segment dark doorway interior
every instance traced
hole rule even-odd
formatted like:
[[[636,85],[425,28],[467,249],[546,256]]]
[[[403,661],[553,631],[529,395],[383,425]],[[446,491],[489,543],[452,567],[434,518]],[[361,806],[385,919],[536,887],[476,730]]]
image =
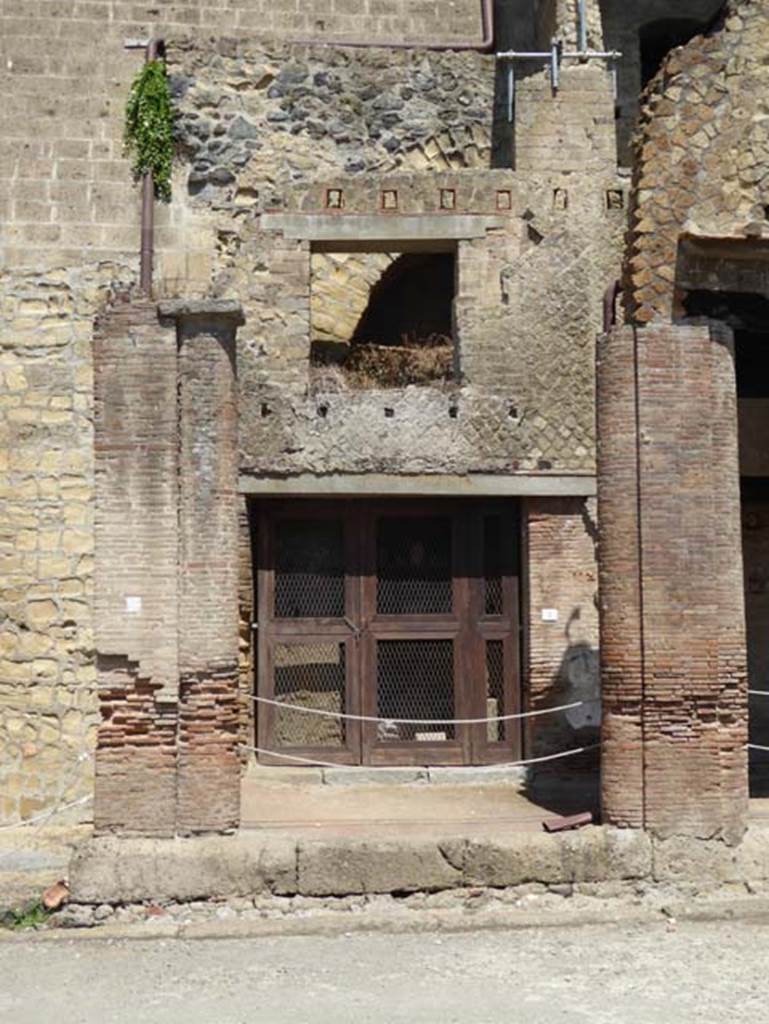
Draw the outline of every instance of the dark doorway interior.
[[[642,27],[640,31],[640,47],[642,83],[644,87],[658,71],[664,59],[671,50],[687,43],[696,35],[704,31],[708,25],[694,19],[682,18],[673,18],[655,21]]]
[[[721,293],[698,291],[690,293],[685,303],[687,313],[692,316],[704,316],[727,323],[734,330],[738,412],[741,484],[743,551],[750,707],[750,743],[756,745],[769,747],[769,299],[754,293]],[[752,795],[769,794],[769,751],[751,749],[750,754]]]

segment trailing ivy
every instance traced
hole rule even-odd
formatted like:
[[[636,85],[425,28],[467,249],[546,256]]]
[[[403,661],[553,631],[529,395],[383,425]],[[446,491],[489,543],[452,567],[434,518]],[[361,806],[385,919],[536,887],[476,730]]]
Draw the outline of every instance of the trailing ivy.
[[[157,198],[168,203],[171,198],[171,172],[174,153],[174,139],[173,135],[174,117],[164,61],[155,59],[144,64],[134,80],[126,106],[124,139],[127,153],[133,156],[133,173],[136,180],[141,179],[147,172],[151,173]]]

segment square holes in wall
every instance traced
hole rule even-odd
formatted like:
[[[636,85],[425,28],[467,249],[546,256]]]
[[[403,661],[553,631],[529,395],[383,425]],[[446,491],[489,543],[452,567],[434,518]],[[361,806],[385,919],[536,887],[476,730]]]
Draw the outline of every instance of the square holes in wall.
[[[443,210],[454,210],[456,207],[456,193],[454,189],[445,188],[440,190],[440,208]]]

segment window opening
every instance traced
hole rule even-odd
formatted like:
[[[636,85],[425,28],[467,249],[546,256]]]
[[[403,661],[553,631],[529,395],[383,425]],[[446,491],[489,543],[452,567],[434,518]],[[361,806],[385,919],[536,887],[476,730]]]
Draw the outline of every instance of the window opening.
[[[316,386],[327,388],[335,383],[346,388],[383,388],[445,384],[455,379],[455,354],[453,316],[455,289],[456,259],[454,252],[426,253],[312,254],[312,320],[311,375]]]

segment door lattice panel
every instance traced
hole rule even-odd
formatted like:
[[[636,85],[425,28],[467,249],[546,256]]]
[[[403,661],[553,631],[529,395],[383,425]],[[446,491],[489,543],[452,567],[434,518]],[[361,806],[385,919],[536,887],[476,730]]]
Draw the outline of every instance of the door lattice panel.
[[[499,516],[486,516],[483,520],[483,546],[484,582],[484,610],[486,615],[501,615],[503,611],[503,596],[501,562],[500,556],[501,548],[501,521]]]
[[[489,718],[505,715],[504,686],[504,645],[502,640],[488,640],[485,644],[486,652],[485,656],[486,664],[486,713]],[[487,722],[487,742],[494,742],[504,741],[506,737],[505,729],[507,722]]]
[[[454,719],[454,663],[453,640],[417,640],[378,640],[377,645],[377,686],[378,716],[384,719]],[[454,725],[409,725],[386,721],[378,725],[378,740],[385,742],[442,742],[455,739]]]
[[[452,525],[449,517],[383,517],[378,520],[376,553],[377,563],[377,613],[387,615],[451,614],[452,609],[453,574],[452,569]]]
[[[306,708],[344,714],[346,705],[346,660],[344,643],[276,643],[273,653],[275,700]],[[275,740],[278,746],[315,747],[342,747],[345,742],[345,720],[286,708],[275,708]]]
[[[287,519],[277,522],[276,529],[275,581],[274,615],[278,618],[342,618],[345,613],[345,580],[343,527],[340,521]]]

